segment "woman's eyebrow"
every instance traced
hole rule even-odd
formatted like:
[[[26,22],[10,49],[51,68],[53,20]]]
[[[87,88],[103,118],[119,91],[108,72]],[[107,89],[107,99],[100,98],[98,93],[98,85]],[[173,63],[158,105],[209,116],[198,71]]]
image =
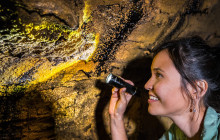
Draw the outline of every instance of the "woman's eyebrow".
[[[160,71],[164,73],[164,71],[162,69],[158,68],[153,68],[153,71]]]

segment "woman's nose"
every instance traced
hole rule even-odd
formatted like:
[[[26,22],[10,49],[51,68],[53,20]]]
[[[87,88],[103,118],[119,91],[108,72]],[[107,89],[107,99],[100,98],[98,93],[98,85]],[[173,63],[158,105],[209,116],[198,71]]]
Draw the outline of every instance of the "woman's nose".
[[[153,81],[151,77],[145,84],[144,88],[147,90],[152,90],[153,88]]]

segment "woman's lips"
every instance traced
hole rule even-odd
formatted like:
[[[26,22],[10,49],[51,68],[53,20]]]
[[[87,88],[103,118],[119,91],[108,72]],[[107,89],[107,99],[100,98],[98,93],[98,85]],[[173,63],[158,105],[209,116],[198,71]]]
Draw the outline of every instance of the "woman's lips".
[[[148,102],[155,102],[159,100],[156,96],[150,95],[149,96]]]

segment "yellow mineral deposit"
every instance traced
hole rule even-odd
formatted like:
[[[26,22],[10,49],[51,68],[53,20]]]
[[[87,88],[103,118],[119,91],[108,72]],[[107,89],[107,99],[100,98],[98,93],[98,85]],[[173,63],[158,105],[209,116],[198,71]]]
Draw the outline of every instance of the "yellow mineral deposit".
[[[67,33],[71,31],[67,29],[61,29],[59,25],[46,22],[47,21],[43,21],[40,25],[35,25],[32,23],[27,24],[23,24],[23,25],[25,28],[25,33],[29,39],[34,40],[36,40],[38,42],[45,42],[49,43],[50,42],[54,42],[61,37],[61,33],[54,39],[50,40],[49,38],[44,37],[43,38],[41,33],[39,32],[46,29],[46,30],[50,31],[50,34],[54,33],[52,32],[63,30],[60,32],[65,33]],[[33,32],[36,32],[34,35]],[[41,38],[38,38],[39,37]]]
[[[37,61],[38,60],[33,58],[29,58],[25,60],[20,62],[19,64],[16,64],[8,68],[3,75],[4,79],[9,82],[9,80],[11,80],[10,82],[12,83],[16,82],[13,80],[15,80],[19,77],[24,73],[28,71],[36,65]]]
[[[35,81],[31,82],[35,84],[39,82],[43,82],[47,80],[54,75],[67,68],[74,65],[80,61],[82,60],[78,60],[72,59],[67,62],[58,64],[57,66],[53,66],[48,62],[41,66],[38,71],[34,76]],[[88,62],[94,53],[98,45],[99,41],[99,35],[98,33],[94,35],[92,32],[91,34],[96,37],[93,38],[95,38],[94,41],[90,41],[93,42],[92,46],[90,46],[91,48],[90,56],[86,59],[84,60]],[[80,37],[81,37],[82,33],[82,31],[80,28],[75,31],[73,31],[69,34],[67,42],[68,41],[75,40]],[[85,7],[83,11],[84,12],[83,19],[84,22],[88,22],[89,17],[91,12],[90,11],[90,6],[86,0],[85,2]],[[36,30],[45,28],[49,28],[48,26],[42,25],[43,26],[39,26],[35,27]],[[80,52],[83,53],[85,52]]]
[[[46,42],[52,47],[56,41],[61,37],[61,33],[67,35],[66,41],[59,44],[61,49],[65,51],[65,47],[72,49],[72,47],[76,47],[79,52],[76,53],[76,57],[71,58],[64,62],[60,62],[59,64],[55,65],[54,66],[54,62],[51,62],[43,58],[40,59],[43,61],[32,76],[32,80],[23,86],[23,88],[29,87],[30,89],[34,85],[41,82],[45,82],[53,76],[66,69],[70,67],[74,69],[74,66],[77,66],[77,63],[84,61],[85,67],[81,67],[80,71],[85,68],[87,69],[90,67],[86,67],[87,63],[89,62],[97,48],[99,41],[99,34],[95,33],[86,33],[80,28],[83,24],[88,22],[91,20],[90,16],[91,12],[89,2],[85,0],[85,6],[83,12],[84,13],[83,17],[83,21],[77,30],[73,30],[62,28],[58,25],[52,24],[45,21],[39,25],[35,25],[32,23],[26,25],[22,24],[25,28],[25,32],[27,36],[30,40],[37,40],[34,42]],[[20,62],[14,66],[10,67],[8,72],[5,72],[4,75],[5,77],[3,83],[7,83],[7,80],[17,79],[23,74],[33,68],[39,59],[37,58],[29,58],[34,60],[26,59],[24,62]],[[61,32],[54,38],[50,39],[46,36],[42,35],[42,31],[48,30],[51,34],[56,31]],[[3,93],[5,92],[5,86],[0,81],[0,92]],[[89,38],[82,38],[82,34],[83,35]],[[86,44],[88,46],[83,46],[82,44]],[[15,89],[14,85],[11,90]],[[33,46],[29,42],[30,47]],[[72,44],[76,44],[76,46],[72,46]],[[8,88],[7,86],[7,92],[9,92]],[[85,39],[83,43],[82,39]],[[59,51],[58,53],[55,55],[59,55]],[[80,41],[79,43],[75,41]],[[93,67],[90,68],[93,69]]]
[[[86,59],[87,63],[93,56],[93,55],[95,52],[97,48],[99,43],[99,39],[100,37],[99,33],[96,33],[95,37],[94,46],[93,44],[94,48],[93,51],[92,51],[90,56]]]
[[[43,82],[47,80],[53,76],[54,75],[67,68],[77,63],[80,60],[76,61],[78,60],[74,60],[67,62],[58,64],[57,66],[51,66],[53,65],[49,62],[48,61],[39,67],[38,72],[34,74],[33,78],[36,79],[29,84],[36,84],[40,82]]]
[[[92,19],[90,17],[91,11],[90,7],[91,9],[90,1],[88,0],[84,2],[85,6],[83,12],[83,22],[87,22]],[[82,24],[82,23],[81,22],[81,24]]]

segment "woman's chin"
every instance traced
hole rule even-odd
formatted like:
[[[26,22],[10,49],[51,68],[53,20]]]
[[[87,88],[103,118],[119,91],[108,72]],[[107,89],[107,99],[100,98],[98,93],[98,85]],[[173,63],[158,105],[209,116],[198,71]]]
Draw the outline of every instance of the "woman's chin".
[[[158,115],[157,109],[155,109],[149,106],[148,108],[148,112],[152,115]]]

